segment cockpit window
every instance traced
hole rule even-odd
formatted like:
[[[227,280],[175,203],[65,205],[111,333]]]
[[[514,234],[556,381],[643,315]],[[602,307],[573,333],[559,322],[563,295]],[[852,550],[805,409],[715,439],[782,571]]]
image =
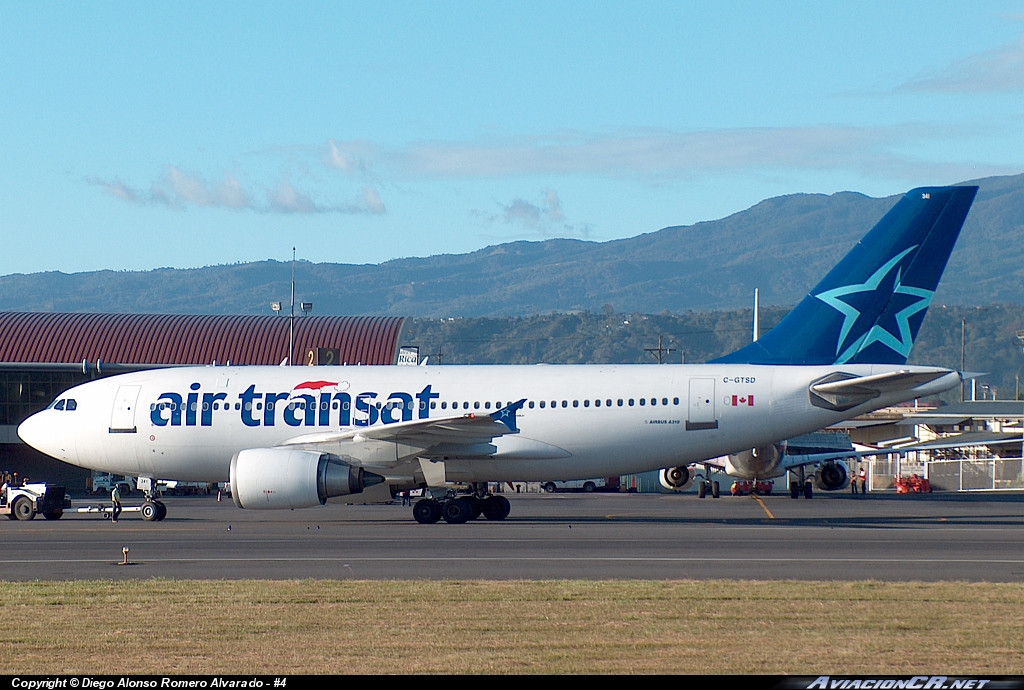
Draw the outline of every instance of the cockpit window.
[[[67,399],[65,407],[65,411],[73,411],[77,409],[77,402],[73,399]]]
[[[53,402],[49,407],[49,409],[63,410],[65,405],[65,399],[60,399]]]

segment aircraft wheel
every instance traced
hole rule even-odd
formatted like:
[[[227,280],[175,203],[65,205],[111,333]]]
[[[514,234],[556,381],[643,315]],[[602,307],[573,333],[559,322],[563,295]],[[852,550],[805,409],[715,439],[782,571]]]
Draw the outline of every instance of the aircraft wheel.
[[[794,482],[790,485],[791,499],[798,499],[800,495],[800,488],[798,484]]]
[[[720,484],[717,480],[712,483],[712,497],[716,499],[720,497]]]
[[[419,500],[413,507],[413,515],[417,522],[421,524],[435,524],[441,518],[441,506],[436,500],[427,498]]]
[[[141,515],[144,521],[154,521],[158,520],[159,512],[158,506],[153,501],[145,501],[141,508]]]
[[[807,499],[811,499],[813,496],[813,485],[809,480],[804,487],[804,497]]]
[[[167,508],[165,504],[161,501],[154,501],[154,502],[158,509],[158,514],[155,521],[162,521],[166,518],[167,514]]]
[[[489,520],[502,521],[510,514],[511,508],[511,504],[505,497],[498,495],[493,495],[483,500],[483,514]]]
[[[482,510],[483,501],[474,495],[469,495],[461,498],[470,506],[470,511],[469,520],[474,520],[480,517]]]
[[[63,514],[63,510],[57,510],[55,511],[44,512],[43,515],[46,520],[59,520]]]
[[[25,521],[34,519],[36,512],[31,500],[21,495],[14,502],[12,508],[12,514],[19,520]]]
[[[698,484],[698,492],[697,490],[698,498],[702,499],[706,497],[707,489],[707,483],[703,481]]]
[[[442,516],[445,521],[450,524],[462,524],[468,521],[471,514],[472,510],[468,502],[463,499],[454,499],[444,503],[442,509]]]

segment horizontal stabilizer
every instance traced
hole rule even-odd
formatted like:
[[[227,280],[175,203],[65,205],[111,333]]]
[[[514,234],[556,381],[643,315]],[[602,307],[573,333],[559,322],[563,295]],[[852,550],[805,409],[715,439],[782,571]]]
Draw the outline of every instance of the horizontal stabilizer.
[[[811,384],[809,390],[812,404],[829,410],[844,411],[869,401],[884,393],[899,391],[908,391],[946,376],[952,373],[945,370],[915,371],[899,370],[893,372],[859,377],[843,373],[833,373]]]

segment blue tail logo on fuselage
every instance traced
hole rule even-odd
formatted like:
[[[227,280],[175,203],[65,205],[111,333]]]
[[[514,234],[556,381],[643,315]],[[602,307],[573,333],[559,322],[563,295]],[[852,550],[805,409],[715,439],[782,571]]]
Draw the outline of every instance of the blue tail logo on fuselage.
[[[810,293],[777,326],[758,340],[716,362],[786,365],[818,365],[856,363],[904,364],[907,358],[978,188],[969,186],[915,189],[907,193]]]

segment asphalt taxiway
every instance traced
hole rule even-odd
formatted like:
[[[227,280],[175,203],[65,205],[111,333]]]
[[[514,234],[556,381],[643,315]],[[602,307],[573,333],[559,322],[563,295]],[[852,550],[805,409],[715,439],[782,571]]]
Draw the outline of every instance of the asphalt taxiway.
[[[321,508],[279,512],[245,511],[207,496],[166,499],[168,518],[161,523],[144,522],[136,515],[124,515],[116,525],[94,516],[68,514],[60,521],[0,522],[0,580],[48,580],[140,578],[261,579],[321,578],[344,579],[540,579],[544,578],[757,579],[929,581],[952,580],[1016,582],[1024,580],[1024,493],[913,496],[832,494],[794,500],[787,496],[698,498],[693,495],[589,494],[509,495],[513,511],[505,522],[476,521],[462,525],[419,525],[411,518],[411,509],[398,504],[362,506],[330,505]],[[118,565],[127,545],[130,565]]]

